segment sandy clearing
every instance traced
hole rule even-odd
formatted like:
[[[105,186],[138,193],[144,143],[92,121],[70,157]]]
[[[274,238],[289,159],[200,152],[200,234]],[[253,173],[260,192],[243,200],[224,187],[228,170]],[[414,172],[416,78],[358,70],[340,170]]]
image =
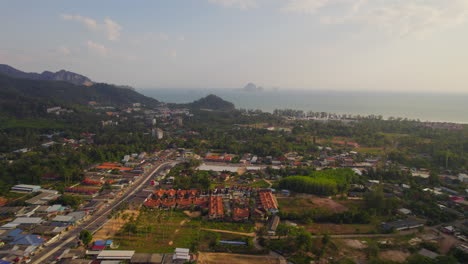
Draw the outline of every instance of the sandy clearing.
[[[118,231],[128,222],[131,217],[127,217],[127,218],[128,219],[124,220],[120,217],[117,219],[113,218],[108,220],[107,222],[104,226],[93,235],[93,239],[94,241],[99,240],[105,240],[110,239],[115,236]],[[126,214],[130,216],[134,215],[136,220],[139,214],[139,210],[126,210],[122,212],[121,211],[120,216]]]
[[[388,251],[383,251],[379,253],[379,258],[390,261],[399,262],[403,262],[407,259],[406,258],[410,256],[410,254],[411,253],[402,251],[394,250],[386,250]]]
[[[218,253],[211,253],[199,252],[198,257],[198,263],[203,264],[229,264],[233,263],[240,264],[279,264],[281,263],[279,258],[274,256],[268,255],[250,255],[240,254]]]

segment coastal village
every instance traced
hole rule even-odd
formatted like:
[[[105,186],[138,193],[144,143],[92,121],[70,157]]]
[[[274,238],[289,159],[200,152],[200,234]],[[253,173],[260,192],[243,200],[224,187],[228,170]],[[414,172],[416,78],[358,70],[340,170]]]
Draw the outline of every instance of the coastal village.
[[[368,243],[377,243],[382,249],[380,257],[398,261],[404,260],[410,253],[395,248],[414,247],[417,253],[433,259],[454,249],[468,253],[467,224],[465,220],[468,205],[467,194],[457,187],[468,184],[468,177],[465,172],[442,171],[436,175],[440,183],[425,186],[422,192],[437,198],[437,210],[453,217],[454,221],[442,221],[436,225],[430,224],[433,219],[406,200],[415,187],[405,181],[389,180],[374,177],[372,173],[384,166],[393,166],[399,174],[424,181],[434,177],[429,168],[402,166],[388,159],[383,148],[364,146],[345,137],[309,138],[314,147],[309,152],[289,151],[274,155],[262,155],[258,153],[231,153],[212,148],[202,152],[197,149],[179,147],[171,142],[168,147],[145,152],[127,153],[115,160],[92,164],[84,170],[80,181],[70,182],[54,190],[54,183],[65,180],[63,174],[43,173],[40,185],[18,184],[12,187],[8,197],[0,199],[0,264],[33,262],[39,259],[51,263],[104,263],[219,263],[219,258],[227,258],[230,263],[285,263],[294,256],[276,243],[287,244],[288,237],[295,232],[305,232],[317,239],[330,236],[336,239],[335,245],[343,248],[343,254],[365,259],[362,250],[369,247]],[[148,109],[138,103],[122,110],[90,102],[89,107],[97,111],[97,115],[107,117],[100,123],[103,128],[121,125],[130,120],[137,120],[146,127],[145,135],[162,142],[170,138],[178,138],[180,144],[202,135],[198,131],[184,128],[184,123],[195,115],[185,108],[175,109],[163,105],[154,109]],[[327,195],[312,194],[281,187],[282,180],[297,175],[342,170],[357,178],[367,178],[347,184],[343,191]],[[40,149],[51,149],[60,145],[77,149],[86,148],[95,145],[96,134],[83,131],[78,138],[63,137],[61,132],[43,135],[44,140],[39,146],[15,150],[11,155],[26,155]],[[391,217],[378,217],[371,221],[357,217],[355,212],[365,204],[368,194],[383,190],[384,199],[400,201],[391,211]],[[277,125],[261,124],[252,128],[289,137],[295,127],[285,124]],[[317,121],[321,123],[334,122],[348,124],[356,121],[334,117]],[[457,130],[458,126],[423,123],[430,128]],[[54,107],[46,112],[55,115],[65,115],[70,113]],[[85,244],[81,238],[83,230],[89,231],[93,238]],[[206,185],[185,184],[182,179],[197,179]],[[325,246],[321,245],[311,249],[314,257],[323,254],[316,250]],[[314,211],[316,220],[309,220],[306,210]],[[395,238],[399,234],[409,239],[397,242]],[[440,251],[434,250],[429,244],[442,245]],[[323,258],[319,263],[335,263],[329,258]],[[255,113],[247,112],[243,116],[255,116]],[[243,126],[233,125],[233,129],[240,130]],[[302,119],[290,117],[290,122]],[[51,248],[59,248],[51,253],[47,251]]]

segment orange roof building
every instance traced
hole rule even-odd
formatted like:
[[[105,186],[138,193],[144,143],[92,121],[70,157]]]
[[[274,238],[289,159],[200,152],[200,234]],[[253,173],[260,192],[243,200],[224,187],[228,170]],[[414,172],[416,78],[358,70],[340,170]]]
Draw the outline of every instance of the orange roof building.
[[[258,198],[258,208],[262,209],[266,211],[274,212],[278,212],[278,206],[277,202],[275,198],[271,192],[260,192]]]
[[[233,213],[233,220],[236,221],[243,221],[248,220],[249,216],[249,208],[244,208],[246,209],[240,208],[234,208]]]
[[[224,208],[223,204],[222,197],[218,196],[210,196],[209,201],[209,218],[212,219],[216,219],[223,218],[224,216]]]

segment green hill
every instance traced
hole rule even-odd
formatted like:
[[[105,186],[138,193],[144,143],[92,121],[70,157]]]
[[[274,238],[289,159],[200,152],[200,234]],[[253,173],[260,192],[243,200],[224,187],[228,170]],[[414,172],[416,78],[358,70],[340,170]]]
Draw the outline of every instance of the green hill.
[[[94,101],[100,104],[121,107],[129,106],[133,103],[141,103],[147,106],[156,106],[160,103],[152,98],[144,96],[133,90],[124,88],[120,88],[112,85],[101,83],[94,84],[90,86],[80,86],[61,81],[49,81],[25,79],[19,79],[0,74],[0,116],[10,116],[18,118],[29,118],[43,115],[48,107],[57,106],[88,105],[89,101]]]

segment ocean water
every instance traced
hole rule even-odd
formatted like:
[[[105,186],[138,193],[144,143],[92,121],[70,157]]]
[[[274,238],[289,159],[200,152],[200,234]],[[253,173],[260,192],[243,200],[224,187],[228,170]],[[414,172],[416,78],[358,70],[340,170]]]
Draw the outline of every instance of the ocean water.
[[[142,93],[161,101],[173,103],[188,103],[210,94],[214,94],[235,104],[236,108],[256,109],[271,112],[275,109],[293,109],[318,112],[327,112],[340,114],[381,115],[385,118],[392,117],[399,117],[429,121],[468,123],[468,93],[463,94],[425,93],[379,92],[348,91],[344,92],[336,91],[288,91],[284,90],[274,91],[263,91],[247,92],[242,90],[226,89],[137,89]]]

